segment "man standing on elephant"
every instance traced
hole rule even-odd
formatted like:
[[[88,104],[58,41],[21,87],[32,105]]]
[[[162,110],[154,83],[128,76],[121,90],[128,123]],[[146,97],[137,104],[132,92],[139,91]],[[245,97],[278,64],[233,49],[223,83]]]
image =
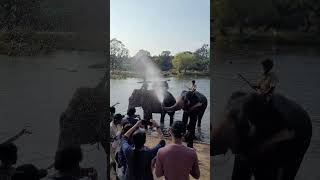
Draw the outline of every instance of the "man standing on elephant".
[[[191,91],[183,91],[178,99],[176,104],[174,106],[170,107],[164,107],[163,109],[166,111],[176,111],[182,109],[183,109],[183,116],[182,121],[187,125],[188,132],[186,136],[187,144],[187,146],[192,148],[193,146],[193,140],[195,136],[195,129],[197,121],[198,119],[198,123],[199,123],[201,119],[207,106],[207,102],[206,98],[202,98],[198,97],[198,95]]]

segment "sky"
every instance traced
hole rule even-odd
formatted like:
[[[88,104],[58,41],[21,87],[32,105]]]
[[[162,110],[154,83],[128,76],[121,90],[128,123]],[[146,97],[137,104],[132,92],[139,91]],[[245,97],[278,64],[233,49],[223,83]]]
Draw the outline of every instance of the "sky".
[[[110,37],[111,39],[115,38],[123,42],[129,50],[130,57],[134,55],[141,49],[147,50],[153,55],[158,55],[165,50],[169,50],[173,55],[179,52],[186,51],[194,51],[199,48],[204,44],[209,44],[210,40],[210,0],[111,0],[110,5],[111,9],[110,14]]]

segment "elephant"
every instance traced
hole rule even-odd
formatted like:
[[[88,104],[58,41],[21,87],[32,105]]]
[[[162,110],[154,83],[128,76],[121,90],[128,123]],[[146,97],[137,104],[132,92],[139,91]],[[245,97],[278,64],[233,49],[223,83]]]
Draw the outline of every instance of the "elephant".
[[[65,111],[61,114],[59,123],[60,127],[59,139],[58,144],[58,149],[60,149],[69,146],[79,146],[83,144],[87,144],[100,143],[104,149],[105,153],[108,154],[109,150],[109,139],[106,137],[109,137],[109,131],[107,107],[109,103],[108,96],[108,92],[105,85],[107,79],[105,76],[99,83],[96,87],[83,87],[77,88]]]
[[[294,180],[304,156],[309,146],[312,135],[312,125],[311,120],[307,112],[299,105],[295,102],[280,94],[274,94],[269,101],[262,96],[256,93],[234,92],[229,99],[224,111],[222,120],[213,126],[211,141],[211,155],[214,156],[226,153],[230,149],[235,155],[235,159],[232,179],[250,180],[252,175],[258,180],[271,179],[277,179]]]
[[[164,110],[169,111],[175,111],[183,109],[184,110],[183,115],[182,121],[186,124],[188,124],[188,134],[189,133],[186,138],[187,138],[188,144],[189,147],[193,147],[193,141],[195,134],[195,129],[196,123],[198,123],[198,127],[201,127],[201,121],[207,107],[208,102],[206,96],[205,96],[201,93],[197,91],[185,91],[185,89],[177,99],[177,101],[174,105],[169,107],[167,106],[163,108]],[[190,116],[190,119],[189,124],[188,121],[188,120]]]
[[[139,89],[135,89],[129,98],[129,103],[128,108],[142,107],[144,115],[143,118],[147,120],[153,119],[152,118],[152,113],[161,113],[161,117],[160,122],[164,124],[164,119],[167,112],[170,117],[170,125],[172,124],[174,120],[174,116],[175,112],[173,112],[163,111],[162,106],[170,106],[175,105],[176,101],[174,97],[169,91],[165,90],[164,93],[164,98],[163,103],[161,103],[156,94],[155,90]]]

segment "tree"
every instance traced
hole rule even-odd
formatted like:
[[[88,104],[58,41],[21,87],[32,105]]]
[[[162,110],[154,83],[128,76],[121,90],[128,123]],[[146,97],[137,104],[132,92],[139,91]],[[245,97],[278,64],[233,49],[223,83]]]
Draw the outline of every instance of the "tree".
[[[162,51],[160,55],[156,58],[156,62],[159,66],[162,71],[167,71],[171,69],[172,67],[172,62],[171,62],[173,58],[170,51]]]
[[[201,48],[197,49],[194,53],[196,60],[195,65],[195,69],[200,70],[207,70],[209,66],[210,52],[209,46],[208,44],[204,44]]]
[[[0,18],[2,23],[1,24],[1,28],[3,28],[9,30],[9,31],[17,27],[34,28],[38,26],[39,25],[40,11],[41,0],[1,0],[0,7],[1,11],[1,16]]]
[[[122,42],[114,38],[110,42],[110,66],[112,70],[117,69],[121,69],[124,62],[128,59],[129,53],[128,49],[125,46]]]
[[[178,72],[180,74],[183,69],[185,73],[188,70],[192,69],[195,63],[195,55],[189,52],[180,52],[182,53],[178,53],[173,59],[172,62],[173,66]]]

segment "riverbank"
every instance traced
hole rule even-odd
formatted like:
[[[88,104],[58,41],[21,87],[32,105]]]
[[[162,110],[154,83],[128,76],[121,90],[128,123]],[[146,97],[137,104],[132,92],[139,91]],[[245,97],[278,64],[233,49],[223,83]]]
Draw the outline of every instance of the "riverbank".
[[[308,32],[285,31],[271,32],[272,31],[266,32],[256,31],[250,30],[245,33],[241,34],[240,33],[235,31],[236,30],[229,30],[225,32],[223,33],[225,34],[220,33],[216,33],[214,37],[216,47],[228,43],[233,43],[237,44],[237,43],[241,44],[246,43],[250,44],[259,43],[278,45],[278,46],[283,45],[288,45],[293,46],[297,45],[312,46],[318,45],[320,42],[320,38],[319,33],[312,32],[308,33]]]
[[[189,71],[179,74],[173,71],[162,71],[161,74],[164,77],[183,77],[187,76],[196,77],[205,77],[210,76],[210,74],[209,72],[193,71]],[[112,70],[111,70],[110,73],[111,80],[112,79],[118,79],[135,78],[140,78],[141,76],[142,75],[138,73],[133,71]],[[97,66],[99,65],[92,65],[91,68],[95,67],[93,66]],[[103,66],[99,66],[101,69]]]
[[[33,56],[37,55],[48,54],[55,51],[61,50],[65,50],[90,51],[104,51],[106,46],[103,40],[104,34],[102,33],[98,35],[91,34],[78,32],[34,32],[22,29],[10,32],[0,32],[0,55],[19,56]]]

